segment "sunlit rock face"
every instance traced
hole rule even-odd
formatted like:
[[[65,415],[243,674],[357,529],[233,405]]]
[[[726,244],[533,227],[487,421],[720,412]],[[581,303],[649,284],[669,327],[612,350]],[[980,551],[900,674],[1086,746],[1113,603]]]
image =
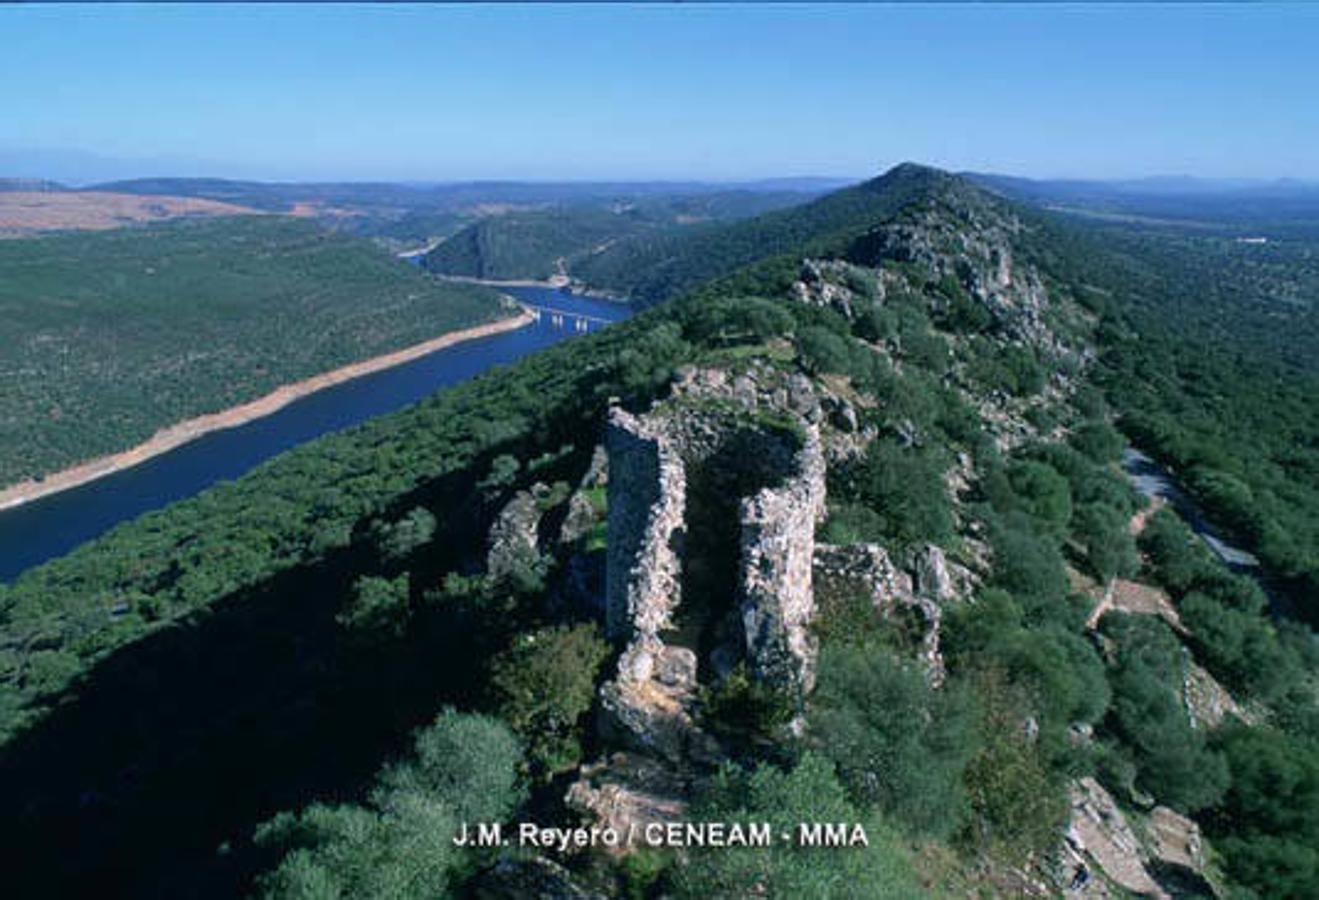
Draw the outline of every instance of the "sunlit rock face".
[[[649,681],[667,643],[661,632],[683,631],[680,613],[702,621],[705,634],[718,627],[718,613],[694,608],[705,605],[719,611],[731,601],[741,633],[723,636],[724,651],[736,650],[757,678],[780,687],[807,691],[813,682],[815,648],[806,627],[813,616],[812,572],[815,527],[825,514],[825,462],[818,425],[823,410],[809,379],[772,373],[732,376],[723,370],[687,370],[676,381],[672,395],[642,416],[611,410],[605,443],[609,458],[609,546],[607,585],[607,630],[610,637],[627,645],[619,667],[619,683]],[[677,637],[698,646],[710,642],[696,632]],[[701,593],[722,595],[684,597],[684,582]]]
[[[816,525],[825,515],[825,466],[817,430],[809,429],[806,441],[794,458],[794,473],[781,486],[765,488],[741,502],[741,605],[747,651],[753,674],[765,682],[806,693],[813,688],[816,648],[808,627],[816,609],[812,581]]]

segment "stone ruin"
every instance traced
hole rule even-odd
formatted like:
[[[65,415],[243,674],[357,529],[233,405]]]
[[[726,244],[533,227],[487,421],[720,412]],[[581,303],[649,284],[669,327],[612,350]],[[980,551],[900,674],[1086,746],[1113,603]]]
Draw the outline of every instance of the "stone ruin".
[[[817,425],[801,419],[762,421],[720,401],[726,373],[709,371],[691,374],[675,387],[675,395],[641,416],[613,408],[605,431],[609,465],[609,542],[606,568],[606,633],[624,647],[616,677],[604,686],[602,699],[609,733],[627,743],[672,759],[699,758],[718,751],[691,721],[699,671],[705,665],[722,674],[742,659],[755,678],[803,697],[813,686],[815,651],[807,626],[813,614],[812,573],[815,527],[825,514],[825,464]]]
[[[931,545],[917,553],[914,576],[898,568],[878,545],[830,546],[816,543],[815,530],[825,517],[827,460],[836,458],[830,443],[861,432],[839,412],[847,402],[805,377],[763,367],[739,374],[720,369],[689,369],[679,373],[670,395],[640,414],[612,407],[605,428],[608,534],[605,569],[605,634],[621,649],[615,674],[601,687],[598,729],[609,756],[583,769],[565,797],[569,807],[610,825],[680,820],[693,782],[724,758],[720,744],[697,723],[701,684],[713,684],[742,665],[753,679],[782,691],[801,708],[815,681],[816,641],[809,628],[823,591],[864,592],[880,616],[909,613],[921,623],[920,653],[936,686],[944,674],[939,649],[940,603],[967,595],[969,574]]]
[[[721,676],[743,662],[753,677],[803,698],[814,683],[815,646],[807,627],[815,611],[812,584],[816,526],[825,514],[825,462],[817,423],[793,411],[786,391],[762,397],[761,387],[718,370],[692,370],[676,382],[673,395],[640,416],[612,408],[606,427],[608,514],[605,615],[607,637],[623,648],[614,677],[601,687],[600,730],[607,745],[622,749],[599,763],[584,767],[565,797],[569,806],[615,827],[682,818],[694,773],[721,760],[720,746],[695,722],[701,672]],[[804,407],[820,411],[817,401]]]

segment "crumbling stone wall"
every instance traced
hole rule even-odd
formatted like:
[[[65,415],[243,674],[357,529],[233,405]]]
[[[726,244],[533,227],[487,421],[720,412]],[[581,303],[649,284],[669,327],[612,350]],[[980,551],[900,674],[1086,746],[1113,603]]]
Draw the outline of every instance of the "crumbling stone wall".
[[[806,693],[813,689],[816,647],[807,627],[816,610],[812,582],[815,525],[826,515],[825,494],[826,468],[816,427],[810,426],[805,443],[794,459],[797,471],[783,486],[766,488],[741,502],[741,573],[742,613],[748,655],[753,674],[764,682]]]
[[[694,723],[699,651],[705,638],[747,660],[754,675],[777,686],[807,690],[813,685],[815,649],[807,628],[815,610],[811,584],[815,526],[825,514],[825,461],[817,424],[797,415],[784,384],[765,385],[731,378],[720,370],[697,370],[680,377],[671,396],[643,416],[613,408],[607,423],[609,541],[606,582],[606,631],[623,648],[616,677],[602,688],[602,729],[616,741],[671,758],[695,759],[712,749]],[[711,565],[729,567],[716,570],[719,597],[683,596],[684,576],[699,570],[708,578]],[[769,391],[781,393],[786,404],[772,407],[801,430],[756,417]],[[714,545],[689,547],[693,514],[715,519],[696,521],[696,532],[717,523]],[[666,638],[686,604],[696,603],[684,614],[717,612],[685,623],[683,635],[667,639],[685,646],[667,646]],[[794,384],[797,406],[819,409],[808,382]],[[722,533],[730,535],[728,548],[722,547]]]
[[[685,514],[686,474],[682,459],[653,423],[614,408],[609,415],[606,433],[606,449],[609,457],[608,506],[609,535],[606,577],[606,633],[614,640],[656,639],[660,630],[671,625],[673,611],[680,601],[680,551]]]

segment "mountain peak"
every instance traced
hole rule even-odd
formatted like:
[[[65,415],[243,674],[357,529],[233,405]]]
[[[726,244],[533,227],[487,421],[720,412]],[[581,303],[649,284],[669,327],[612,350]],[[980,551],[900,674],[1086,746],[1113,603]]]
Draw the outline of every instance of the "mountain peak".
[[[969,180],[935,167],[908,161],[899,164],[859,186],[865,192],[899,197],[904,204],[923,200],[960,198],[964,200],[983,197],[985,193]]]

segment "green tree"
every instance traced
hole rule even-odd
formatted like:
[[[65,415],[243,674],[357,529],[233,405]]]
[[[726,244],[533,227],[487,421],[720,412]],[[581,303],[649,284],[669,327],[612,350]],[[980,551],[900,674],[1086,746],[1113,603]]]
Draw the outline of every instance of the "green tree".
[[[363,576],[356,581],[346,605],[336,616],[336,622],[351,635],[367,641],[385,641],[399,638],[406,632],[411,615],[409,600],[410,590],[410,574],[405,572],[392,579],[376,576]]]
[[[520,757],[517,741],[506,726],[494,719],[446,711],[416,736],[414,757],[387,767],[378,778],[368,806],[314,804],[299,814],[282,813],[256,828],[255,840],[258,845],[284,854],[276,868],[257,879],[258,892],[262,897],[314,900],[363,897],[384,900],[425,900],[446,895],[470,868],[470,854],[453,846],[452,839],[466,818],[502,821],[521,799],[516,773]]]
[[[1042,530],[1052,535],[1062,535],[1071,518],[1073,509],[1070,487],[1066,479],[1050,465],[1032,460],[1024,460],[1013,463],[1008,470],[1008,480],[1016,498],[1016,506],[1032,517],[1039,525]]]
[[[815,326],[802,328],[797,341],[798,350],[807,369],[815,374],[830,373],[847,374],[851,368],[851,350],[848,339],[826,328]]]
[[[904,446],[892,441],[876,441],[870,448],[864,461],[842,493],[857,496],[882,522],[882,536],[901,546],[929,542],[942,543],[950,539],[953,529],[951,505],[943,478],[943,466],[937,453]]]
[[[716,346],[726,346],[749,343],[759,343],[770,338],[786,336],[792,330],[794,319],[781,304],[767,299],[752,297],[736,298],[722,298],[698,305],[691,312],[685,323],[685,334],[689,340]]]
[[[1073,517],[1072,529],[1073,537],[1084,547],[1086,561],[1092,573],[1104,582],[1117,578],[1131,578],[1140,566],[1135,540],[1129,532],[1127,520],[1120,512],[1105,504],[1091,503],[1080,507]]]
[[[387,766],[377,778],[376,797],[381,800],[399,792],[419,794],[439,798],[452,805],[460,818],[466,821],[499,821],[508,815],[522,796],[517,769],[523,758],[519,738],[501,721],[489,716],[459,713],[450,709],[441,713],[430,726],[417,732],[411,758]]]
[[[999,859],[1015,861],[1048,851],[1056,845],[1057,835],[1068,811],[1062,780],[1051,771],[1025,726],[1032,710],[1023,693],[1010,685],[991,668],[976,675],[976,691],[981,707],[979,752],[969,762],[965,778],[972,811],[970,838],[978,847]]]
[[[959,825],[967,805],[961,773],[975,749],[974,715],[969,698],[955,683],[937,691],[930,687],[926,672],[918,666],[901,664],[892,655],[875,646],[840,644],[826,646],[821,652],[816,689],[811,699],[809,717],[819,751],[833,761],[852,798],[866,807],[873,806],[915,831],[945,838]]]
[[[727,765],[692,810],[694,820],[733,823],[769,822],[775,845],[765,848],[723,848],[692,851],[686,863],[674,872],[674,893],[681,898],[742,898],[750,896],[812,900],[921,896],[923,892],[899,840],[876,818],[861,814],[848,799],[828,760],[808,752],[789,773],[764,763],[750,774]],[[825,823],[862,824],[869,845],[829,849],[784,845],[778,836],[784,833],[795,834],[799,823]]]
[[[593,625],[557,626],[521,634],[515,638],[512,646],[491,663],[490,688],[499,714],[527,741],[529,762],[538,774],[551,774],[576,764],[581,757],[579,722],[594,702],[597,674],[611,652]]]
[[[1192,728],[1180,698],[1183,662],[1181,645],[1162,621],[1148,617],[1106,617],[1103,630],[1116,642],[1117,660],[1110,676],[1113,698],[1107,723],[1129,748],[1137,768],[1137,784],[1165,804],[1192,814],[1219,801],[1231,780],[1223,755],[1209,748],[1202,733]]]
[[[1089,420],[1075,429],[1070,438],[1071,445],[1094,463],[1103,464],[1113,462],[1120,458],[1125,442],[1122,436],[1111,424],[1103,420]]]
[[[415,507],[400,520],[392,523],[376,523],[373,528],[373,538],[376,542],[381,559],[388,564],[404,560],[415,550],[430,542],[434,536],[437,528],[437,521],[435,516],[425,508]]]

